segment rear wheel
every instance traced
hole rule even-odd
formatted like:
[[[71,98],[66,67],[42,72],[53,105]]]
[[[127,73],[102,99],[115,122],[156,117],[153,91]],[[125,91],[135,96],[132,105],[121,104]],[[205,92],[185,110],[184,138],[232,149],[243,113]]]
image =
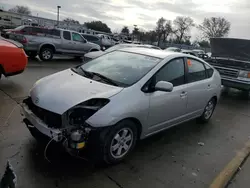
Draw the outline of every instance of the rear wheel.
[[[48,61],[52,59],[53,57],[53,53],[54,55],[53,49],[46,47],[45,47],[41,49],[39,53],[39,58],[44,61]]]
[[[201,117],[198,118],[198,120],[202,123],[207,123],[210,119],[212,116],[216,105],[216,101],[215,98],[212,98],[207,104]]]
[[[136,143],[137,139],[137,128],[136,124],[132,121],[128,120],[124,120],[117,124],[110,132],[106,137],[104,143],[104,149],[103,158],[106,163],[110,164],[114,164],[119,162],[125,159],[128,154],[132,151]]]

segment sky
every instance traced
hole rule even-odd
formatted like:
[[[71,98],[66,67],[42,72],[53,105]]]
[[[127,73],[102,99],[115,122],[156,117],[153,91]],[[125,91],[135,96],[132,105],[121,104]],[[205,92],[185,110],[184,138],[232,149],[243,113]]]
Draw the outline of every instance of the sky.
[[[219,16],[225,18],[231,22],[231,29],[228,37],[245,38],[250,39],[250,20],[247,15],[250,15],[250,0],[70,0],[19,0],[18,5],[28,6],[31,10],[33,15],[54,19],[56,19],[57,13],[57,6],[61,5],[60,14],[60,19],[68,17],[78,20],[81,23],[94,20],[100,20],[106,23],[110,27],[113,32],[119,32],[123,26],[128,26],[131,30],[135,24],[142,30],[151,30],[155,28],[157,20],[161,17],[170,20],[174,20],[178,16],[188,16],[192,18],[197,25],[201,23],[205,17]],[[18,4],[16,0],[0,0],[0,7],[4,7],[5,11]],[[192,38],[198,37],[199,33],[196,28],[191,31]]]

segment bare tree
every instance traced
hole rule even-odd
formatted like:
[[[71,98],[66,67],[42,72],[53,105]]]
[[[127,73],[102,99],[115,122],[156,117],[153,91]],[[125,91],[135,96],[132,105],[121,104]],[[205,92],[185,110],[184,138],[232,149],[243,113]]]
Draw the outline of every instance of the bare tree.
[[[19,13],[20,14],[31,15],[31,11],[29,7],[25,6],[20,6],[18,5],[14,7],[10,9],[9,8],[9,12]]]
[[[164,33],[164,25],[166,21],[166,19],[162,17],[157,21],[156,26],[156,32],[158,40],[158,47],[160,45],[160,41],[162,37],[162,36]]]
[[[231,26],[230,22],[225,19],[226,18],[216,17],[212,17],[210,18],[205,18],[203,22],[198,27],[198,28],[202,33],[204,38],[207,39],[211,38],[212,37],[222,37],[227,36],[230,30],[230,26]]]
[[[172,24],[171,20],[166,20],[165,27],[164,25],[163,38],[163,42],[165,42],[166,41],[168,36],[173,32]]]
[[[188,34],[190,30],[194,25],[195,27],[195,25],[192,18],[188,17],[184,17],[178,16],[174,21],[174,30],[173,32],[176,36],[177,42],[180,43],[181,43],[182,40],[186,37],[187,37]]]

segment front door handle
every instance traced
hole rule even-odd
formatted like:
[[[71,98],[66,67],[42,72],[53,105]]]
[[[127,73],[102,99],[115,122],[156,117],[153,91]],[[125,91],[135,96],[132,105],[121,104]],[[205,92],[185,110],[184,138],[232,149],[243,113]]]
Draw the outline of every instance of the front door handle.
[[[187,96],[187,92],[183,91],[180,95],[181,98],[183,98]]]

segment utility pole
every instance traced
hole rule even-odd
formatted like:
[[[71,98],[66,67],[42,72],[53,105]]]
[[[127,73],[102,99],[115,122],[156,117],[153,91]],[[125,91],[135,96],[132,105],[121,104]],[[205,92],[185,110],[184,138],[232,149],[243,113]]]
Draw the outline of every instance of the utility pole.
[[[61,7],[62,6],[57,6],[57,27],[59,27],[59,10]]]

